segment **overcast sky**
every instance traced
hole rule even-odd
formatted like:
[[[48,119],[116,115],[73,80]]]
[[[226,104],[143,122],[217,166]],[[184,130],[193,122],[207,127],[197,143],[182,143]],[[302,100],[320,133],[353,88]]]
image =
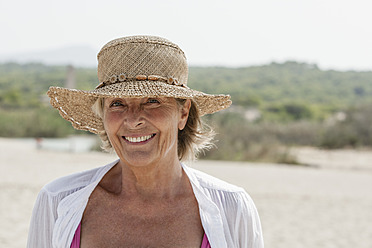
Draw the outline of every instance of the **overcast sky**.
[[[123,36],[139,34],[147,34],[165,37],[178,44],[185,52],[190,64],[197,65],[250,66],[290,60],[317,64],[324,69],[351,70],[372,70],[372,1],[368,0],[164,0],[88,0],[84,1],[74,0],[0,0],[0,54],[40,51],[76,45],[87,45],[98,51],[109,40]]]

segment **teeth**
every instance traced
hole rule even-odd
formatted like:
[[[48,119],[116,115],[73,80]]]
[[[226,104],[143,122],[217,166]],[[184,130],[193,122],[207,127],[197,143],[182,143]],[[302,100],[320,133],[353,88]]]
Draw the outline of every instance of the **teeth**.
[[[142,142],[147,140],[151,138],[152,137],[154,136],[152,135],[147,135],[149,136],[135,137],[125,137],[127,136],[123,137],[130,142],[135,143]]]

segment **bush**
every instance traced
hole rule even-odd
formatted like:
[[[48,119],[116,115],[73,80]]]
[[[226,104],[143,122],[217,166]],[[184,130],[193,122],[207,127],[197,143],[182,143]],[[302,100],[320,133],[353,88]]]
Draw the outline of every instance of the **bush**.
[[[71,124],[59,116],[58,111],[49,107],[42,107],[40,108],[23,109],[14,111],[8,110],[0,109],[0,136],[5,137],[64,137],[68,135],[73,134],[85,133],[87,132],[79,131],[75,130],[71,125]]]
[[[211,159],[239,161],[253,161],[264,162],[287,163],[297,164],[295,158],[291,157],[289,152],[290,142],[285,143],[279,140],[285,136],[283,133],[283,126],[268,124],[250,123],[244,119],[244,117],[239,114],[230,112],[222,112],[207,117],[218,133],[216,137],[216,147],[207,152],[204,157],[206,159]],[[287,136],[292,133],[287,132]],[[291,138],[287,140],[292,140]]]
[[[339,121],[330,125],[325,128],[320,145],[325,148],[338,148],[351,147],[368,146],[372,146],[372,105],[362,105],[364,106],[353,107],[346,111],[346,119],[342,121]]]

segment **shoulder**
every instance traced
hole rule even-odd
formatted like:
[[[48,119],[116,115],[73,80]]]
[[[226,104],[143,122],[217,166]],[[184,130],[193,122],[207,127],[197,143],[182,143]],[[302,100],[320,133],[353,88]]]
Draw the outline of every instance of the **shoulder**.
[[[194,168],[186,167],[188,171],[188,174],[193,176],[194,180],[197,180],[198,183],[201,187],[206,189],[220,191],[228,193],[229,192],[234,193],[245,192],[243,188],[232,184],[215,177],[195,169]]]
[[[223,209],[223,211],[232,212],[236,214],[240,211],[249,212],[253,211],[253,212],[257,211],[255,205],[252,199],[245,189],[227,182],[205,173],[195,169],[189,167],[185,167],[194,186],[203,192],[202,198],[207,198],[213,202],[221,209]]]
[[[90,184],[96,181],[101,179],[104,175],[115,163],[111,163],[104,166],[85,171],[76,173],[61,177],[50,182],[43,187],[42,191],[50,196],[65,194],[69,192],[73,192],[85,187]]]

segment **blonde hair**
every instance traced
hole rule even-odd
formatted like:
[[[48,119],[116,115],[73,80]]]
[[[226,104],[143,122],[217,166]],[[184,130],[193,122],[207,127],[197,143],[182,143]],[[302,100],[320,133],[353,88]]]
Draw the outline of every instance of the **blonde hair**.
[[[178,142],[177,147],[178,153],[178,157],[180,161],[194,161],[200,153],[210,149],[213,145],[212,141],[215,135],[213,129],[205,123],[203,121],[200,117],[200,115],[195,103],[191,100],[191,105],[187,122],[185,128],[182,130],[178,130]],[[105,130],[98,131],[98,136],[100,137],[102,144],[101,148],[108,152],[112,152],[113,148],[111,144],[107,134]],[[97,98],[96,102],[92,105],[92,109],[95,114],[103,120],[103,114],[104,98]],[[187,99],[181,99],[175,98],[179,106],[183,106]]]

